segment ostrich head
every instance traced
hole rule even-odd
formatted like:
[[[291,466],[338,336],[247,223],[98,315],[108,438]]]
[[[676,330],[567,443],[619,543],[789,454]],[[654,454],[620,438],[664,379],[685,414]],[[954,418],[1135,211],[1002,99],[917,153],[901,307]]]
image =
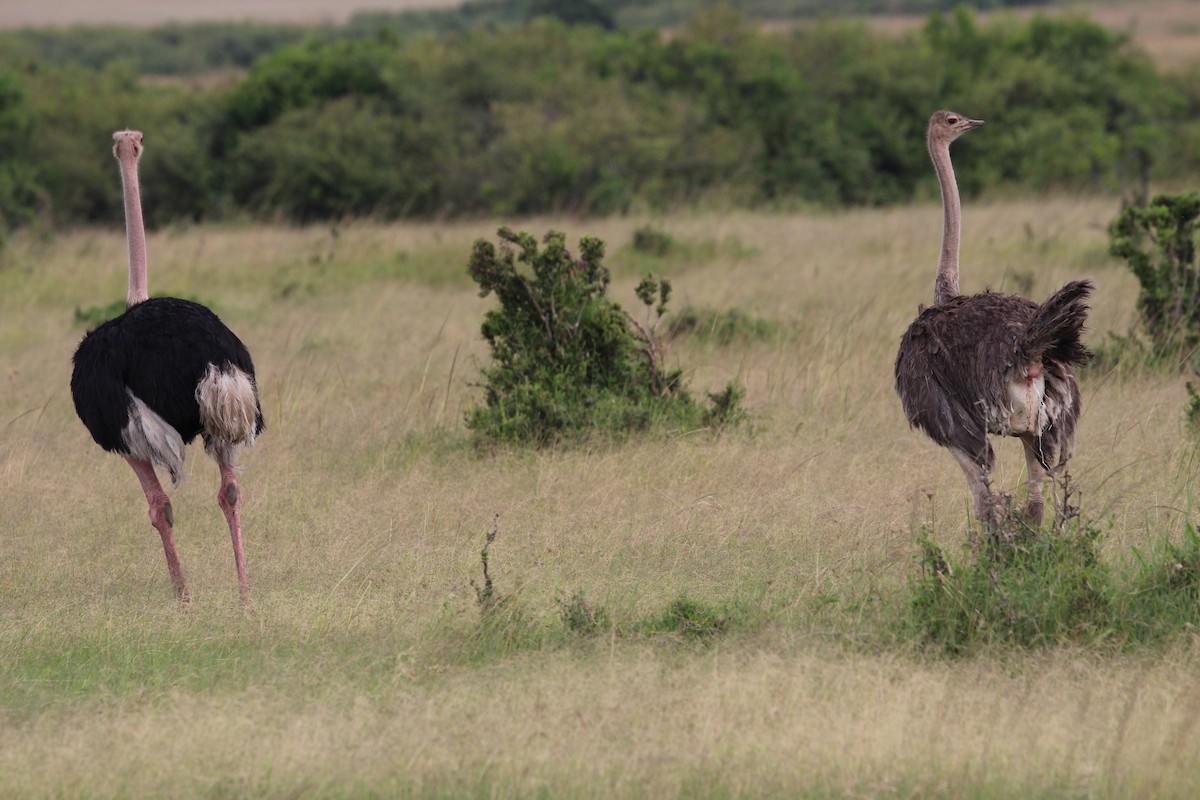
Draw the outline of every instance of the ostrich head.
[[[946,147],[962,134],[969,130],[983,125],[985,121],[972,119],[953,111],[947,110],[938,110],[931,116],[928,131],[928,142],[931,147],[935,145],[942,145]]]
[[[143,150],[142,141],[143,135],[142,131],[124,130],[113,133],[114,146],[113,151],[115,156],[119,161],[124,156],[132,155],[135,161],[140,158]]]

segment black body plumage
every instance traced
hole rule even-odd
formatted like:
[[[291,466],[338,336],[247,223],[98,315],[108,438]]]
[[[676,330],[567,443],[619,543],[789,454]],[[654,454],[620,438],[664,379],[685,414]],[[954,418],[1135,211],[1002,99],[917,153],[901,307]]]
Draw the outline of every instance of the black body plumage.
[[[1009,395],[1009,385],[1033,364],[1040,364],[1045,378],[1046,407],[1056,410],[1037,439],[1044,468],[1053,469],[1069,457],[1081,403],[1073,368],[1086,362],[1092,357],[1080,340],[1088,308],[1084,302],[1094,287],[1088,280],[1070,282],[1041,305],[1021,297],[990,292],[958,297],[922,310],[903,337],[895,365],[895,384],[910,426],[920,428],[939,445],[963,451],[988,471],[994,466],[994,453],[987,439],[988,433],[1005,434],[995,423]]]
[[[211,310],[197,303],[177,298],[152,298],[131,306],[125,313],[96,327],[83,338],[74,355],[71,389],[76,411],[96,442],[108,452],[130,453],[122,435],[130,417],[131,392],[173,427],[187,444],[202,432],[196,388],[211,363],[223,371],[235,366],[254,379],[254,369],[250,354],[240,340]],[[261,406],[257,408],[256,433],[264,428]]]

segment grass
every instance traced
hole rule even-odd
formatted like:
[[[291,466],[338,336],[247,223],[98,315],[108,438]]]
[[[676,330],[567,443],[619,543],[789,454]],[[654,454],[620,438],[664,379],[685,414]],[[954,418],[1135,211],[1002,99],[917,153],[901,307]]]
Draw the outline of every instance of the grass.
[[[0,257],[0,789],[3,797],[720,796],[1193,796],[1200,788],[1200,639],[1192,629],[1159,632],[1138,647],[1060,637],[1035,650],[988,642],[963,659],[928,651],[897,626],[917,565],[919,531],[951,554],[964,544],[969,496],[952,458],[906,427],[890,382],[898,337],[931,292],[941,221],[937,207],[927,206],[814,215],[682,214],[653,218],[520,220],[521,228],[596,234],[619,248],[648,223],[683,244],[738,241],[737,252],[716,249],[672,272],[678,306],[740,312],[787,334],[734,337],[725,345],[681,335],[668,354],[703,392],[740,379],[754,424],[721,435],[589,444],[579,449],[475,451],[463,424],[486,351],[478,326],[487,307],[464,274],[471,243],[498,221],[295,229],[202,227],[152,233],[150,290],[211,298],[254,353],[269,429],[243,460],[246,544],[254,611],[240,611],[214,464],[192,446],[189,479],[172,493],[180,553],[196,602],[186,613],[175,607],[159,543],[129,468],[96,448],[70,407],[70,356],[82,333],[73,313],[124,297],[124,241],[119,231],[82,230],[41,241],[17,237]],[[1122,585],[1144,587],[1145,605],[1121,607],[1131,629],[1164,619],[1188,599],[1155,564],[1190,564],[1197,442],[1185,418],[1188,374],[1122,367],[1083,376],[1085,410],[1071,472],[1086,515],[1105,529],[1096,552]],[[1097,281],[1088,341],[1130,330],[1137,283],[1102,252],[1114,198],[1052,198],[967,204],[963,248],[965,291],[1019,279],[1038,298],[1080,274]],[[1022,482],[1020,444],[999,441],[996,487],[1014,492]],[[482,614],[480,549],[495,524],[488,571],[500,604]],[[632,307],[638,274],[620,271],[609,295]]]

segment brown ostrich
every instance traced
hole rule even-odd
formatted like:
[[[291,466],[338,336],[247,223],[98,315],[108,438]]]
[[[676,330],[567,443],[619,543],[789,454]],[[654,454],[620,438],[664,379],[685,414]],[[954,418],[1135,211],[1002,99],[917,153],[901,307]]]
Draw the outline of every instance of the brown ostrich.
[[[1040,525],[1044,513],[1043,482],[1070,457],[1081,404],[1074,368],[1092,357],[1080,340],[1089,307],[1084,303],[1094,287],[1090,280],[1071,281],[1040,305],[1026,298],[987,291],[967,296],[959,294],[960,201],[950,156],[950,144],[962,134],[984,123],[951,111],[939,110],[930,119],[926,143],[940,183],[944,216],[942,244],[932,307],[923,307],[902,338],[895,366],[896,389],[910,425],[921,429],[939,445],[948,448],[964,472],[974,500],[975,515],[983,522],[995,522],[999,511],[987,479],[996,459],[987,434],[1013,436],[1022,439],[1028,468],[1028,494],[1024,515],[1031,524]]]

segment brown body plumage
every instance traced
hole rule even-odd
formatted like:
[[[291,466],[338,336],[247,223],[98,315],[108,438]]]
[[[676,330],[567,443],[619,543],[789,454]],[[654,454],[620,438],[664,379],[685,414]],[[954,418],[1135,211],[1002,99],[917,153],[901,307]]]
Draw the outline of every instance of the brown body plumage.
[[[909,423],[952,452],[967,477],[978,518],[993,521],[997,508],[986,477],[995,464],[988,434],[1016,436],[1024,442],[1029,474],[1029,495],[1024,514],[1030,521],[1040,525],[1043,513],[1042,483],[1070,457],[1081,403],[1073,369],[1091,357],[1080,340],[1087,311],[1085,301],[1094,286],[1088,280],[1072,281],[1042,304],[1021,297],[990,292],[967,296],[958,295],[959,200],[949,157],[949,144],[962,133],[983,123],[952,112],[939,110],[930,120],[928,144],[942,187],[944,218],[942,256],[935,285],[935,305],[922,309],[902,339],[895,366],[896,387]]]

